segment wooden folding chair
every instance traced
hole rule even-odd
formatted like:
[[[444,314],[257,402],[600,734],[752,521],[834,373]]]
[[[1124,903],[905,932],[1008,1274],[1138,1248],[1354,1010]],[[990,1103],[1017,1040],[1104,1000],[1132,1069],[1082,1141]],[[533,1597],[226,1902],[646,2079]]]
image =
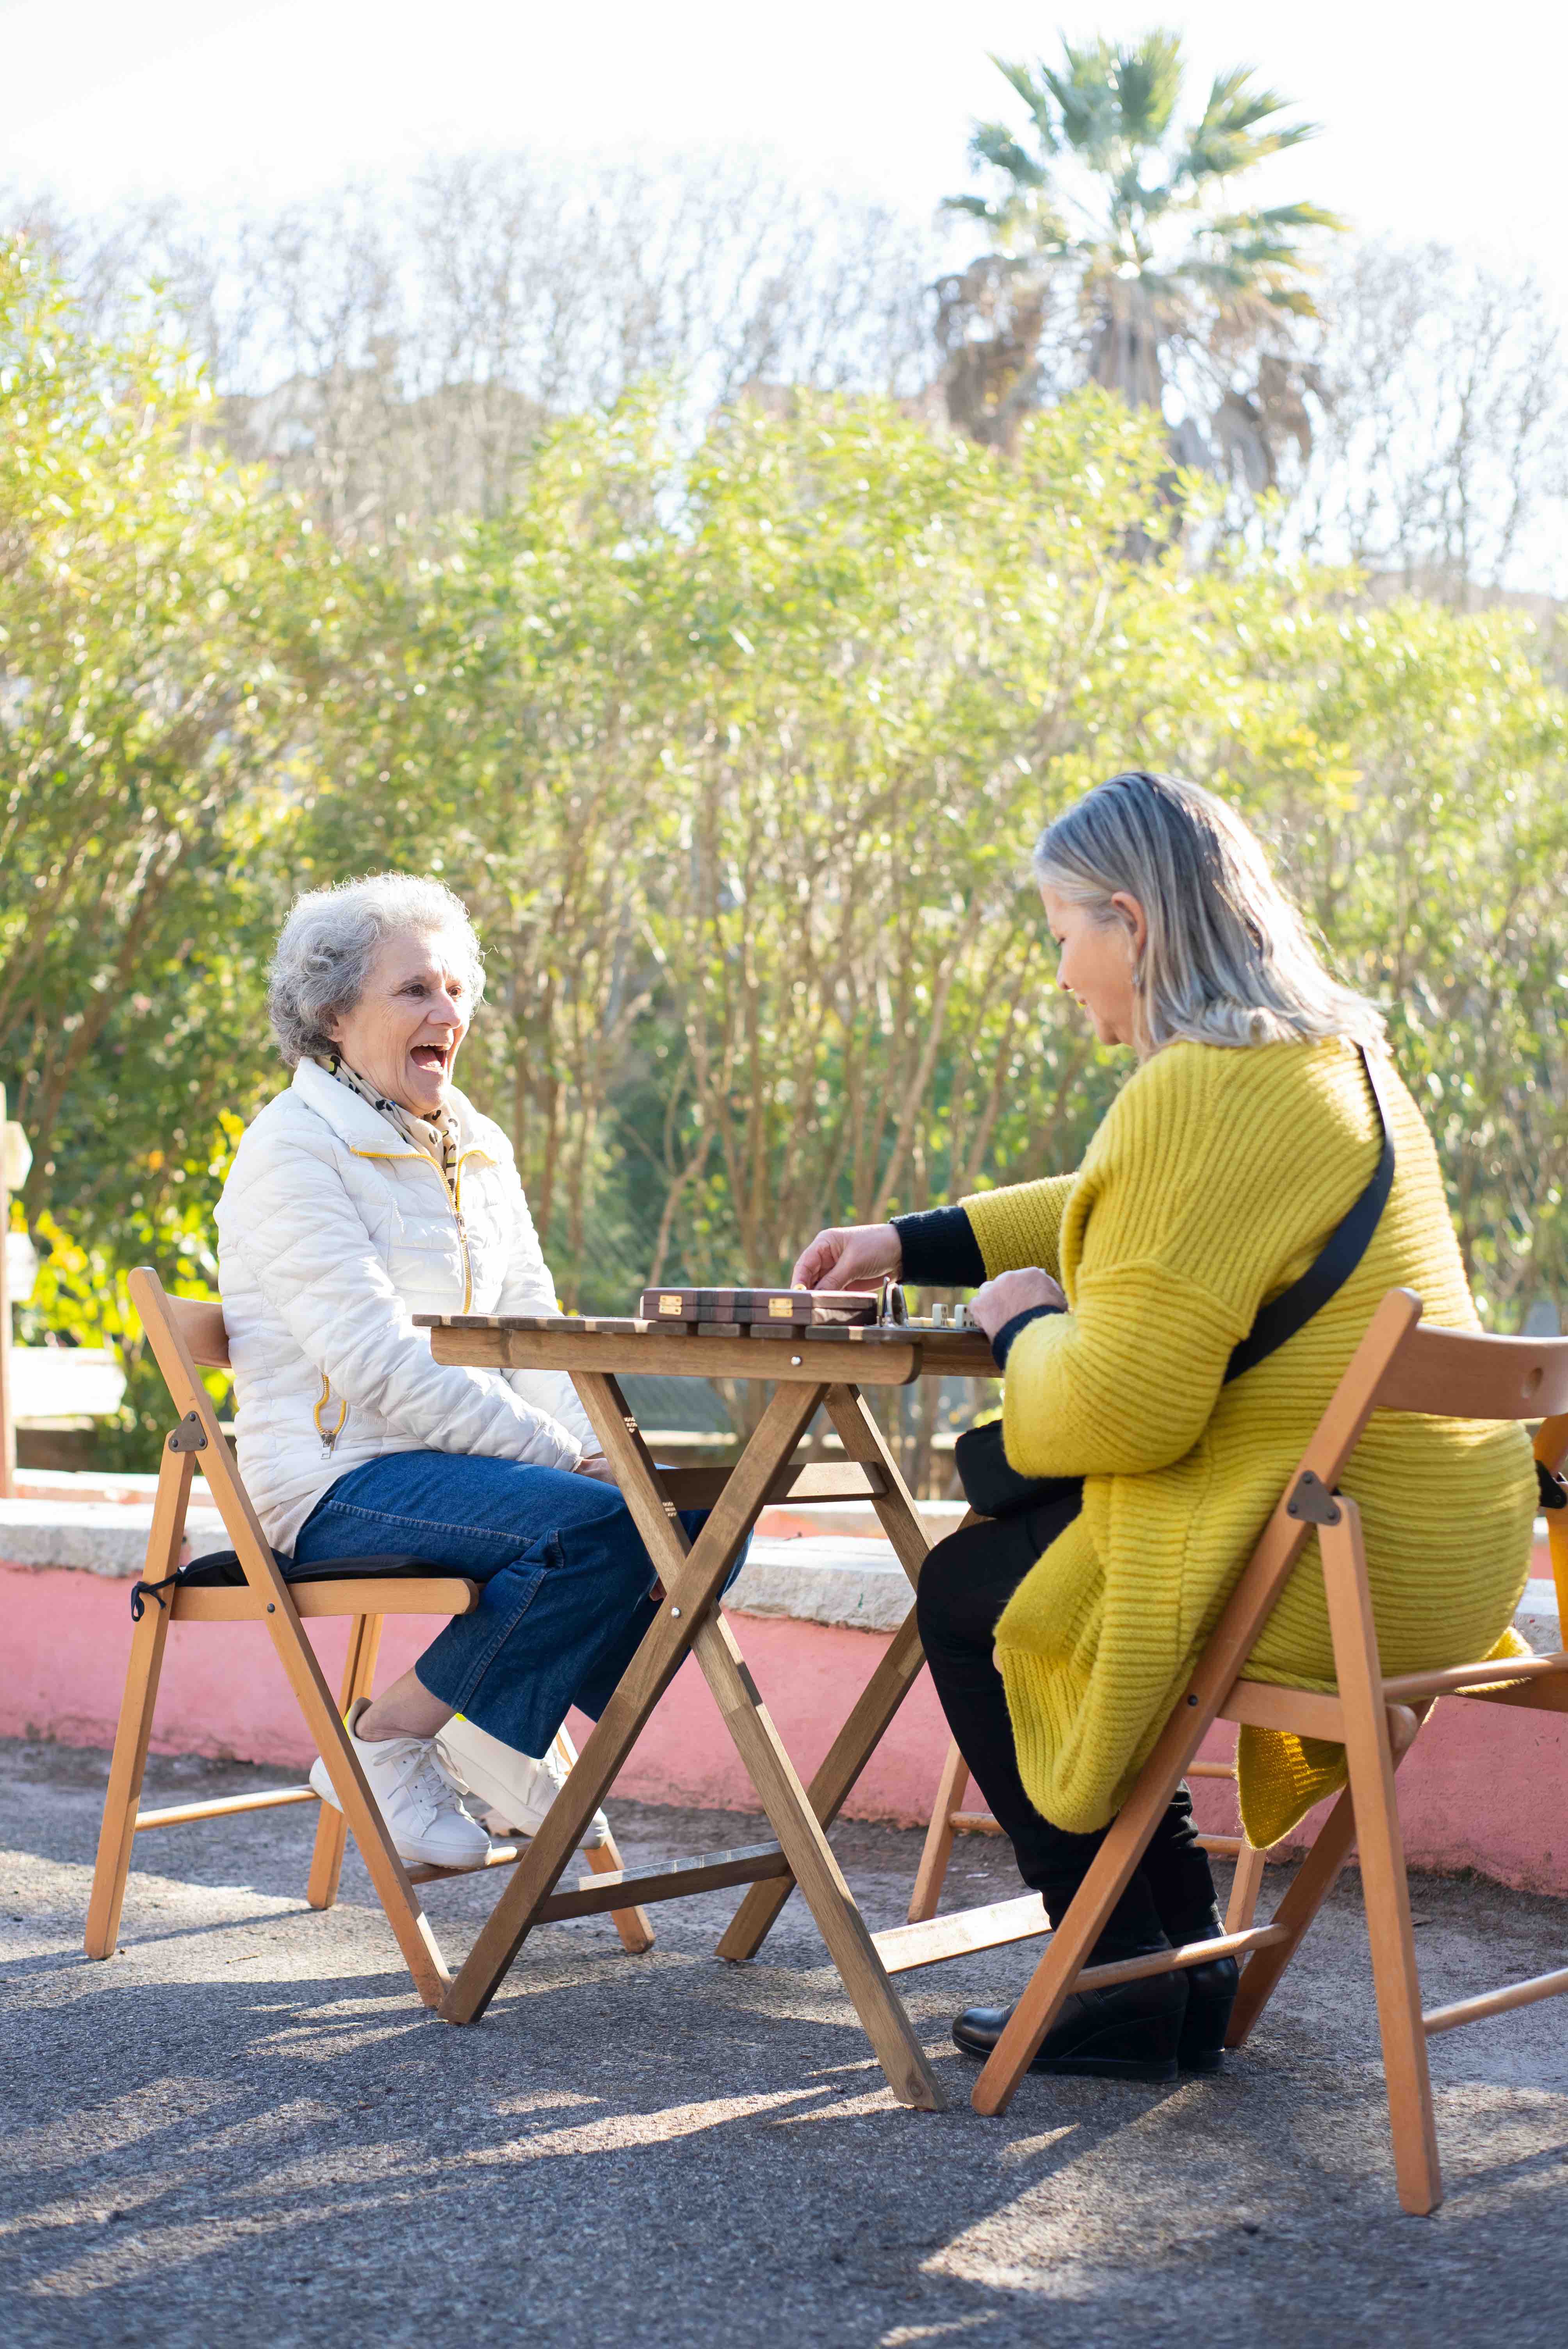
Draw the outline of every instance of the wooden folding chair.
[[[1477,1337],[1420,1325],[1420,1299],[1402,1288],[1384,1298],[1284,1490],[1189,1684],[978,2079],[972,2102],[982,2115],[1003,2112],[1069,1992],[1206,1962],[1227,1951],[1246,1960],[1226,2044],[1243,2044],[1355,1843],[1358,1847],[1399,2199],[1406,2210],[1424,2215],[1442,2199],[1426,2043],[1428,2036],[1568,1991],[1568,1968],[1423,2013],[1393,1774],[1435,1702],[1443,1696],[1568,1712],[1568,1653],[1386,1676],[1379,1664],[1359,1510],[1336,1486],[1372,1412],[1378,1409],[1479,1420],[1541,1420],[1535,1458],[1553,1473],[1568,1454],[1568,1341]],[[1135,1869],[1155,1824],[1216,1717],[1301,1733],[1345,1745],[1349,1780],[1269,1923],[1150,1957],[1084,1969],[1084,1960]],[[1318,1534],[1336,1665],[1336,1692],[1323,1694],[1246,1680],[1245,1663],[1312,1530]],[[1568,1605],[1568,1512],[1553,1511],[1548,1522],[1560,1609]]]
[[[956,1835],[962,1832],[998,1837],[1003,1830],[992,1812],[964,1807],[972,1775],[955,1741],[949,1744],[907,1913],[911,1925],[935,1918]],[[1233,1858],[1234,1868],[1225,1917],[1226,1933],[1243,1931],[1252,1926],[1266,1857],[1240,1833],[1202,1833],[1197,1840],[1207,1853]],[[1196,1760],[1190,1765],[1186,1776],[1237,1782],[1234,1761]]]
[[[452,1978],[414,1890],[415,1884],[459,1871],[406,1866],[399,1858],[346,1733],[342,1715],[371,1692],[383,1621],[387,1615],[456,1616],[478,1604],[479,1586],[444,1569],[395,1577],[356,1575],[290,1586],[273,1557],[221,1431],[199,1368],[228,1368],[227,1336],[219,1305],[168,1297],[155,1273],[143,1268],[131,1274],[129,1290],[181,1419],[164,1446],[144,1578],[163,1583],[179,1565],[193,1472],[200,1464],[243,1574],[243,1587],[178,1587],[147,1597],[133,1630],[127,1681],[113,1753],[86,1930],[87,1955],[107,1959],[116,1948],[134,1838],[147,1830],[319,1799],[308,1784],[141,1812],[139,1800],[169,1625],[257,1621],[267,1630],[310,1734],[325,1761],[342,1809],[321,1804],[305,1899],[323,1910],[335,1901],[346,1834],[353,1833],[420,1996],[431,2007],[438,2005]],[[303,1623],[329,1617],[348,1617],[352,1624],[339,1704],[335,1707]],[[655,1938],[644,1910],[630,1908],[611,1912],[627,1950],[646,1951]],[[612,1837],[583,1855],[594,1874],[621,1873],[623,1860]],[[516,1860],[527,1845],[496,1846],[491,1863]],[[559,1744],[569,1767],[577,1758],[563,1732]]]

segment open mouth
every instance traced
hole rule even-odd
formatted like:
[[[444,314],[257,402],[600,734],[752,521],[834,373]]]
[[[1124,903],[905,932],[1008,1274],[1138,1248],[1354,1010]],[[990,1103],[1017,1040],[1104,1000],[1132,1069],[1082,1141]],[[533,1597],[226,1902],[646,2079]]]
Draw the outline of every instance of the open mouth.
[[[416,1066],[434,1074],[444,1074],[449,1067],[451,1059],[451,1048],[432,1044],[422,1044],[413,1048],[411,1057]]]

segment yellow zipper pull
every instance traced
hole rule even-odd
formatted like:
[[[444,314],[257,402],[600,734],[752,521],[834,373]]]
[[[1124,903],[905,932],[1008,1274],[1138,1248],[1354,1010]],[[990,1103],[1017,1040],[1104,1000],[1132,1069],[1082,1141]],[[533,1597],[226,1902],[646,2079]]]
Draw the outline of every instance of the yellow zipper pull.
[[[336,1424],[329,1430],[323,1423],[322,1413],[333,1399],[328,1377],[323,1372],[322,1382],[322,1393],[313,1414],[325,1455],[331,1456],[346,1420],[348,1405],[346,1399],[340,1402],[339,1413]]]

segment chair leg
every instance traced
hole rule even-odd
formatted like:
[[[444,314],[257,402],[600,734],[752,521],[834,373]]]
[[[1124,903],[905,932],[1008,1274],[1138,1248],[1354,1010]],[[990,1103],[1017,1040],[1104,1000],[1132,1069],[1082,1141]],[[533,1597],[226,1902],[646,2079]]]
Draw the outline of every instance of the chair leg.
[[[1241,1847],[1236,1857],[1232,1888],[1224,1921],[1226,1934],[1246,1931],[1253,1927],[1265,1862],[1265,1853],[1248,1843],[1243,1835]]]
[[[134,1630],[124,1695],[117,1730],[86,1927],[85,1947],[88,1957],[107,1960],[117,1949],[120,1916],[135,1837],[136,1822],[168,1630],[168,1615],[151,1599]]]
[[[314,1909],[325,1910],[336,1902],[347,1832],[347,1822],[342,1811],[324,1802],[321,1806],[306,1892],[307,1903]],[[362,1615],[352,1618],[339,1707],[346,1718],[357,1700],[371,1695],[384,1618]]]
[[[1346,1862],[1355,1838],[1356,1826],[1352,1795],[1342,1792],[1269,1921],[1288,1930],[1290,1938],[1283,1943],[1253,1952],[1245,1961],[1225,2041],[1226,2048],[1236,2049],[1244,2044]]]
[[[1226,2047],[1235,2049],[1245,2044],[1348,1857],[1356,1835],[1354,1804],[1349,1791],[1341,1794],[1270,1920],[1289,1930],[1288,1940],[1253,1952],[1243,1964],[1239,1992],[1226,2036]],[[1396,1770],[1414,1739],[1409,1716],[1403,1708],[1389,1709],[1390,1733]],[[1426,1703],[1415,1709],[1414,1726],[1418,1728],[1430,1708]]]
[[[85,1950],[89,1958],[108,1959],[116,1949],[170,1617],[165,1606],[156,1598],[144,1600],[144,1611],[133,1630],[125,1690],[117,1728],[85,1933]],[[161,1463],[147,1557],[146,1580],[160,1581],[178,1567],[193,1466],[192,1455],[166,1453]]]
[[[971,1775],[955,1741],[951,1742],[943,1767],[908,1911],[910,1923],[931,1920],[937,1909],[954,1841],[954,1814],[960,1808]]]
[[[1388,1733],[1358,1509],[1341,1497],[1339,1522],[1319,1530],[1336,1674],[1346,1730],[1346,1744],[1385,2070],[1398,2195],[1403,2209],[1414,2214],[1428,2215],[1441,2202],[1442,2189],[1407,1876],[1394,1785],[1394,1755]]]

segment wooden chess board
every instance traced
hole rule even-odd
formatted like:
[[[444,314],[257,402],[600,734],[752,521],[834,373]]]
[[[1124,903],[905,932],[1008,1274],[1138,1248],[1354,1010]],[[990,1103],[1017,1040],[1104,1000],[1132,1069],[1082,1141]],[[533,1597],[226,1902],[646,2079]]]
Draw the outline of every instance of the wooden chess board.
[[[669,1329],[719,1324],[737,1330],[758,1324],[774,1330],[830,1326],[857,1326],[875,1323],[881,1316],[878,1293],[762,1288],[707,1288],[674,1286],[646,1288],[642,1292],[637,1318]]]

